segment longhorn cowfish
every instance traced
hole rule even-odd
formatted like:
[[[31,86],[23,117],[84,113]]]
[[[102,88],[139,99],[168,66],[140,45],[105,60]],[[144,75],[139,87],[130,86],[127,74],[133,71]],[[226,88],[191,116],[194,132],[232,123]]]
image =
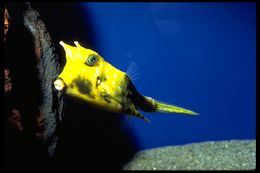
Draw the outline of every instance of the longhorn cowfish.
[[[192,115],[196,115],[199,113],[173,105],[161,102],[149,97],[141,95],[137,90],[131,81],[130,77],[126,73],[121,71],[110,64],[101,56],[95,51],[83,47],[76,41],[74,41],[75,46],[72,46],[60,41],[60,45],[64,48],[66,56],[66,64],[61,73],[54,82],[54,87],[60,91],[64,91],[67,95],[82,101],[91,107],[107,111],[126,114],[138,117],[149,122],[149,120],[141,114],[139,110],[147,112],[153,112],[176,113]]]

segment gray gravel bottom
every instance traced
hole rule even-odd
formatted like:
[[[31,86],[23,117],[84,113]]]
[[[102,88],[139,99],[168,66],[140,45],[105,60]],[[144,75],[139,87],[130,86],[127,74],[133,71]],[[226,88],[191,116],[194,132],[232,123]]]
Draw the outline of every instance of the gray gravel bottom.
[[[194,143],[185,145],[175,146],[170,146],[152,149],[145,150],[137,152],[132,160],[123,167],[123,170],[252,170],[256,168],[256,140],[232,140],[228,141],[218,141],[210,142]]]

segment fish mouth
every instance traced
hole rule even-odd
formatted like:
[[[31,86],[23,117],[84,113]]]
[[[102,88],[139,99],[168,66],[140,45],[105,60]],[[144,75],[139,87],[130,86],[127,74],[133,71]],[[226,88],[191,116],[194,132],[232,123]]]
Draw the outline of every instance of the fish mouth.
[[[58,78],[54,81],[53,85],[54,84],[55,89],[59,90],[57,91],[61,91],[65,90],[66,86],[66,85],[63,80],[62,78]]]

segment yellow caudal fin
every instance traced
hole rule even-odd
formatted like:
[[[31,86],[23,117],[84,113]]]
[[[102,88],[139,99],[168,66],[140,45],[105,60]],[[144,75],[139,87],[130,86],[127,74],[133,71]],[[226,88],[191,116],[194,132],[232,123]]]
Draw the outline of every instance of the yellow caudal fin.
[[[154,107],[154,111],[157,112],[169,113],[173,113],[184,114],[191,115],[196,116],[194,115],[199,115],[199,114],[190,110],[177,106],[165,103],[155,100],[153,101]]]

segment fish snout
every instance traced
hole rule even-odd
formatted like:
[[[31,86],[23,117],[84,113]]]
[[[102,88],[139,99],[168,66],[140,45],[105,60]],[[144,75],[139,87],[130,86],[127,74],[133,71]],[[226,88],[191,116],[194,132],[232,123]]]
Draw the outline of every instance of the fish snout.
[[[59,78],[54,81],[54,85],[55,89],[58,89],[56,90],[61,91],[65,89],[66,85],[63,80],[62,78]]]

